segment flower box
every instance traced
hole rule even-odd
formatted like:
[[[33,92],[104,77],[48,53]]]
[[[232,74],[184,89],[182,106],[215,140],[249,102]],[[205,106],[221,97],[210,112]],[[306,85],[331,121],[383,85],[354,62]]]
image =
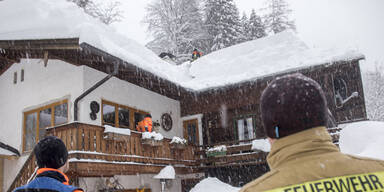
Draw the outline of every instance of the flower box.
[[[142,139],[142,144],[148,146],[161,146],[162,144],[162,140],[148,139]]]
[[[181,150],[186,148],[186,144],[178,143],[171,143],[170,146],[171,149],[177,149]]]
[[[207,151],[206,153],[207,157],[218,157],[225,156],[226,155],[226,151]]]

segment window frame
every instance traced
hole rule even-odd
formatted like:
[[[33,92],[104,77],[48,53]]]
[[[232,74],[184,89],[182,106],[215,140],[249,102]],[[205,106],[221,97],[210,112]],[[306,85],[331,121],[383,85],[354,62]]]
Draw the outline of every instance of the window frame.
[[[68,99],[66,99],[56,102],[54,102],[50,104],[31,110],[24,112],[23,113],[23,133],[22,138],[23,142],[22,145],[22,149],[23,153],[32,151],[34,149],[30,150],[26,150],[25,148],[26,140],[26,131],[27,133],[26,127],[27,129],[26,124],[27,116],[31,114],[36,113],[37,117],[36,118],[36,144],[37,144],[39,140],[40,124],[40,112],[46,109],[51,109],[51,123],[50,127],[53,127],[55,123],[55,106],[61,105],[63,104],[67,104],[67,122],[60,124],[61,125],[69,122],[69,106]]]
[[[136,130],[135,123],[134,114],[137,113],[143,114],[144,115],[149,114],[151,113],[141,110],[135,108],[120,104],[110,101],[102,99],[101,106],[101,124],[102,126],[107,125],[113,126],[119,128],[127,128],[131,130]],[[115,108],[115,125],[113,125],[110,123],[104,123],[104,112],[103,114],[104,108],[104,104],[114,106]],[[120,127],[119,116],[119,108],[129,109],[129,125],[128,127],[124,126],[125,127]]]
[[[245,120],[249,118],[252,118],[252,125],[253,129],[254,137],[252,140],[257,138],[256,130],[257,128],[256,118],[257,114],[245,114],[247,115],[242,115],[236,116],[233,120],[233,124],[235,133],[235,137],[238,141],[242,141],[240,140],[239,139],[239,133],[238,120],[242,120],[241,119]],[[249,140],[251,140],[250,138]]]
[[[346,95],[344,99],[342,95],[340,95],[340,96],[342,100],[341,102],[347,98],[348,98],[348,85],[346,81],[345,81],[343,76],[339,74],[333,74],[332,77],[333,96],[333,99],[336,107],[339,107],[343,105],[339,105],[337,100],[336,93],[335,81],[336,79],[340,79],[343,84],[344,84],[345,88]]]
[[[196,143],[194,144],[200,145],[200,139],[199,130],[199,126],[198,119],[192,119],[188,120],[184,120],[183,123],[183,133],[184,139],[186,139],[189,143],[188,139],[188,135],[190,134],[188,131],[188,125],[191,124],[195,124],[196,128],[196,132],[195,135]],[[191,143],[189,144],[193,144],[195,143]]]

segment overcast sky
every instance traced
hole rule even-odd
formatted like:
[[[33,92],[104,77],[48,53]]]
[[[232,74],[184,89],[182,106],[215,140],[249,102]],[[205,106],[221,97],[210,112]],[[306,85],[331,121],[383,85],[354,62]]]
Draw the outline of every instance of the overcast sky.
[[[352,48],[360,50],[366,56],[367,60],[362,67],[364,69],[372,69],[375,61],[384,66],[384,0],[287,0],[293,10],[292,17],[296,22],[298,35],[311,47],[330,48]],[[144,44],[150,40],[146,32],[146,27],[142,22],[145,12],[145,7],[152,0],[119,0],[123,3],[122,8],[124,12],[124,18],[122,22],[114,24],[117,30],[144,45]],[[246,12],[248,15],[253,8],[257,10],[263,7],[265,0],[235,0],[235,1],[241,12]]]

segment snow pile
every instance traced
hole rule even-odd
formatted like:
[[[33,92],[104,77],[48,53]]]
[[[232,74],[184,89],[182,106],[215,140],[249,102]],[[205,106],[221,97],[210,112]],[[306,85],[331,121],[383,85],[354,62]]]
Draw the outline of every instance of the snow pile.
[[[211,177],[209,177],[199,182],[195,187],[190,190],[190,192],[211,192],[215,191],[222,192],[237,192],[241,189],[239,188],[237,188],[225,183],[221,182],[219,179]]]
[[[165,167],[159,172],[160,173],[156,175],[152,178],[157,179],[175,179],[175,169],[171,166],[169,165]]]
[[[105,125],[104,128],[105,128],[104,133],[113,133],[125,135],[131,135],[131,131],[130,129],[126,129],[113,127],[109,125]]]
[[[208,88],[221,86],[259,78],[269,75],[293,70],[321,64],[330,63],[340,60],[350,60],[364,57],[360,53],[353,51],[327,50],[311,49],[291,31],[285,31],[280,33],[263,38],[243,43],[213,52],[193,62],[190,70],[190,74],[194,79],[185,83],[186,86],[196,90],[200,90]]]
[[[164,139],[163,135],[161,133],[151,132],[143,132],[142,135],[142,139],[151,139],[153,138],[155,140],[160,141]]]
[[[266,152],[270,152],[271,148],[271,146],[268,140],[266,139],[261,139],[259,140],[254,140],[252,141],[252,145],[251,149],[254,150],[260,150]]]
[[[98,20],[88,15],[73,3],[63,0],[6,0],[0,2],[0,18],[5,18],[0,23],[0,40],[40,39],[69,38],[79,38],[81,43],[85,42],[125,61],[176,83],[186,77],[178,72],[175,66],[161,59],[154,53],[148,49],[134,41],[116,32],[113,28],[102,23]]]
[[[214,152],[219,151],[219,152],[223,151],[227,151],[227,147],[224,145],[219,145],[221,146],[217,146],[210,148],[207,149],[206,152]]]
[[[384,144],[384,140],[382,137],[384,134],[384,122],[370,121],[364,121],[362,122],[358,122],[345,125],[345,126],[340,133],[340,137],[339,144],[341,152],[354,155],[362,156],[384,160],[384,153],[383,148]]]
[[[171,141],[170,143],[173,144],[171,143],[182,144],[187,144],[187,140],[176,136],[174,136]]]

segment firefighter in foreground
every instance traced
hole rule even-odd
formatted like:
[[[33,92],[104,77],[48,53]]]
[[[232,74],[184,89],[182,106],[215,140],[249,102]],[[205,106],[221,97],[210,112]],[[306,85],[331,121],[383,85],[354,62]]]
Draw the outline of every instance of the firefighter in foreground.
[[[269,172],[244,186],[239,192],[258,192],[262,191],[275,192],[279,191],[284,192],[329,192],[352,191],[358,192],[369,191],[384,191],[384,161],[347,155],[340,152],[338,147],[333,144],[330,136],[325,126],[327,122],[327,103],[323,92],[319,84],[313,80],[301,74],[294,74],[277,78],[269,84],[262,94],[260,105],[261,116],[265,131],[271,144],[271,150],[267,157],[267,161],[270,168]]]
[[[140,121],[136,127],[136,130],[140,132],[152,132],[152,116],[149,114],[147,114],[142,121]]]
[[[68,153],[65,144],[59,138],[52,136],[48,136],[38,142],[33,151],[36,157],[36,161],[39,168],[37,172],[36,178],[26,185],[18,188],[13,192],[38,192],[36,191],[45,192],[82,192],[83,190],[79,188],[69,185],[69,181],[68,177],[64,174],[69,168],[68,157]]]

